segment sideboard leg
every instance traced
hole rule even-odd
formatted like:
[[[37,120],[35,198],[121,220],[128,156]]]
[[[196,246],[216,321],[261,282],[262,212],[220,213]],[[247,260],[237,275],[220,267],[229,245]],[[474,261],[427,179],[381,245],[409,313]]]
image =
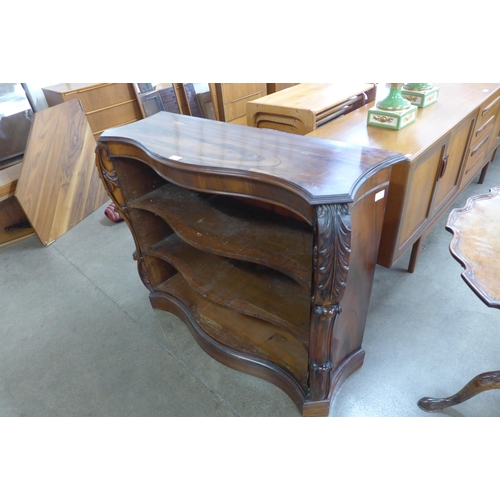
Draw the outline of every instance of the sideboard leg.
[[[413,245],[412,248],[408,270],[409,273],[413,273],[415,269],[423,238],[424,237],[420,237]]]
[[[487,173],[490,162],[489,162],[482,168],[481,173],[478,182],[478,184],[483,184],[484,181]]]
[[[445,398],[433,398],[425,397],[419,400],[417,404],[421,409],[428,412],[439,411],[443,409],[463,402],[487,390],[500,389],[500,371],[493,371],[491,372],[486,372],[476,376],[470,381],[458,392],[452,396]]]

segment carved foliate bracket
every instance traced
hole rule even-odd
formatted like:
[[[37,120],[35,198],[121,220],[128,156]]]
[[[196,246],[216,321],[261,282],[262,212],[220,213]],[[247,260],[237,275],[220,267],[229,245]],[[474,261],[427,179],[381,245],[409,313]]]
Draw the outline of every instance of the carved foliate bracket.
[[[108,194],[112,200],[130,229],[136,246],[136,250],[133,256],[137,263],[139,275],[142,282],[149,290],[153,290],[153,288],[136,235],[129,217],[127,206],[125,204],[120,182],[107,148],[104,144],[100,143],[97,147],[96,152],[96,163],[100,177]]]
[[[311,333],[309,349],[309,384],[310,398],[314,400],[327,399],[330,387],[332,370],[335,368],[332,361],[332,338],[335,319],[341,311],[341,302],[343,297],[348,275],[351,247],[351,221],[349,208],[348,204],[333,204],[316,206],[314,225],[314,242],[311,320]]]
[[[109,152],[107,148],[104,144],[98,144],[96,152],[96,162],[100,176],[109,195],[119,210],[123,211],[127,210],[124,204],[124,200],[119,180],[113,164],[109,156]]]

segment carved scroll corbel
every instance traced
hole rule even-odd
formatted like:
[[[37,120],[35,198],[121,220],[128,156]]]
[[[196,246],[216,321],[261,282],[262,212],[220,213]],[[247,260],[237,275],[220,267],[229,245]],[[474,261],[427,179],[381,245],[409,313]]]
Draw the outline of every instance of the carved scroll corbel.
[[[314,243],[311,321],[309,353],[309,397],[313,400],[323,400],[328,397],[331,381],[332,372],[334,368],[332,360],[332,343],[333,329],[336,318],[341,311],[341,304],[347,280],[351,248],[351,220],[348,204],[336,204],[334,205],[321,205],[316,207],[314,226]]]
[[[98,144],[96,152],[96,162],[101,179],[103,182],[104,186],[110,197],[121,212],[125,211],[126,209],[121,187],[115,168],[109,156],[109,152],[107,148],[104,144]]]
[[[96,150],[96,163],[100,177],[107,192],[111,199],[114,203],[120,214],[129,227],[135,243],[136,249],[133,254],[133,258],[137,261],[138,270],[140,278],[143,283],[149,290],[153,290],[153,288],[136,235],[129,217],[128,210],[125,203],[118,175],[115,169],[107,148],[105,144],[99,143]]]

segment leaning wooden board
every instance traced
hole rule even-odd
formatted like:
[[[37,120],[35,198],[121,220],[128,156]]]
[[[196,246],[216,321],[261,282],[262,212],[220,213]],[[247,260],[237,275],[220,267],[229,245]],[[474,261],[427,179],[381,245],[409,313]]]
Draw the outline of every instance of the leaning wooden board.
[[[94,152],[96,143],[85,115],[78,100],[72,100],[36,113],[31,130],[15,195],[44,246],[50,244],[106,202],[108,198],[104,190],[95,167]]]

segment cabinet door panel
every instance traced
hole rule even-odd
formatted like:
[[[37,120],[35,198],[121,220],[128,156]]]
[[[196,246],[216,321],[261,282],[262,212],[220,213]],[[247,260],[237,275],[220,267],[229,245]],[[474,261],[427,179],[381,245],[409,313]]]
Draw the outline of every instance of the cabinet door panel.
[[[433,196],[436,179],[437,170],[440,166],[442,157],[446,146],[446,141],[443,141],[431,150],[430,154],[418,161],[413,166],[408,186],[408,192],[402,217],[401,233],[397,243],[399,248],[411,237],[428,218]]]
[[[472,128],[474,123],[474,116],[470,116],[458,126],[451,137],[448,149],[445,154],[446,159],[446,163],[438,174],[436,190],[433,204],[432,215],[440,211],[457,191],[460,174],[461,165],[463,164],[469,138],[472,132]]]

